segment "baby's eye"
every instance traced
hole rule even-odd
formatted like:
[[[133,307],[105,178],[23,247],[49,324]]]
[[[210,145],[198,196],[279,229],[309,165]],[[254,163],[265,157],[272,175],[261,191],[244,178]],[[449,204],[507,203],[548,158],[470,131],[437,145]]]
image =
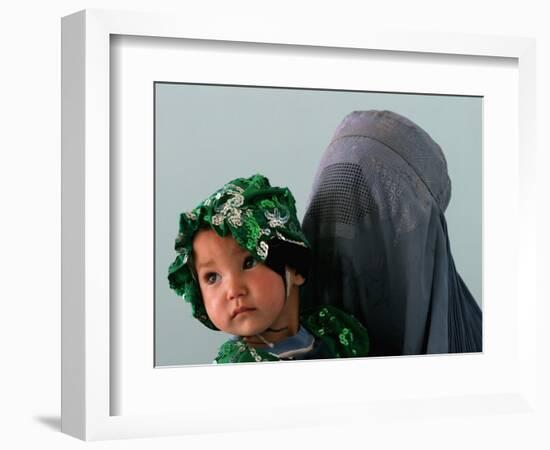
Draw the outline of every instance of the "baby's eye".
[[[250,269],[256,266],[257,264],[257,260],[252,256],[250,255],[246,257],[243,264],[243,267],[246,271],[246,269]]]
[[[206,283],[210,285],[215,283],[220,279],[220,275],[219,274],[214,272],[210,272],[210,273],[205,274],[204,278],[206,282]]]

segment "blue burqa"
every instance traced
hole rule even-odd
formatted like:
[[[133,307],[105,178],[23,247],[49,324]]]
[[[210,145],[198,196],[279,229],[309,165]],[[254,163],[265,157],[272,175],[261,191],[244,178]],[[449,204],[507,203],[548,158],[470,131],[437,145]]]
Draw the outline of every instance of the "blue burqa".
[[[451,186],[445,158],[439,145],[420,127],[406,118],[390,111],[357,111],[348,115],[338,127],[320,162],[303,223],[303,229],[313,249],[311,270],[303,292],[303,306],[331,304],[353,314],[366,326],[370,336],[372,356],[462,352],[478,352],[482,350],[482,319],[481,310],[456,270],[451,253],[444,212],[450,200]]]

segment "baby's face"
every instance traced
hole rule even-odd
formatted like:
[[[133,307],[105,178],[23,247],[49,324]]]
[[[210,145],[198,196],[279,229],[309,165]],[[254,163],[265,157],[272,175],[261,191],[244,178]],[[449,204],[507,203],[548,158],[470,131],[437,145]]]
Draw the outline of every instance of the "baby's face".
[[[258,262],[231,237],[220,237],[212,230],[202,230],[196,236],[193,242],[194,262],[205,307],[211,321],[222,331],[239,336],[251,336],[261,333],[271,326],[280,316],[285,304],[285,290],[282,277],[262,263]]]

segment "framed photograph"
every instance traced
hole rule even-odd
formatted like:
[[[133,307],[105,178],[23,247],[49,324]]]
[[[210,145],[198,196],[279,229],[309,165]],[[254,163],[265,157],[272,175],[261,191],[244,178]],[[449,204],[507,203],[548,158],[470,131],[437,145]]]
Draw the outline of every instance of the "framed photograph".
[[[382,417],[392,421],[395,402],[402,402],[410,414],[490,414],[503,408],[520,413],[534,408],[536,361],[536,299],[534,273],[529,270],[536,239],[528,231],[536,222],[530,204],[534,155],[534,42],[530,39],[441,34],[383,33],[316,35],[302,31],[222,25],[209,32],[188,17],[86,10],[62,19],[62,173],[62,431],[85,440],[165,435],[303,425]],[[454,193],[445,214],[456,266],[483,313],[483,352],[418,355],[395,357],[321,359],[255,364],[211,364],[219,347],[231,336],[208,329],[191,316],[191,307],[168,288],[168,267],[176,256],[174,248],[180,214],[191,209],[230,180],[262,173],[276,186],[288,186],[295,195],[298,221],[303,220],[322,156],[339,124],[350,112],[366,110],[391,111],[421,127],[443,148]]]

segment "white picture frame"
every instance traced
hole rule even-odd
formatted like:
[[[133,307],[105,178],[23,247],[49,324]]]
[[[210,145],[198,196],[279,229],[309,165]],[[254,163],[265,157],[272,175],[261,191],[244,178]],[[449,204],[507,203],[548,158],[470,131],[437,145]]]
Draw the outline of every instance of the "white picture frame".
[[[533,200],[535,148],[535,47],[533,39],[430,33],[347,33],[335,35],[251,24],[235,30],[228,22],[208,27],[189,18],[169,15],[87,10],[63,18],[62,25],[62,432],[87,440],[156,436],[213,431],[259,429],[289,425],[332,423],[359,417],[393,417],[395,401],[405,402],[408,413],[446,414],[450,412],[463,415],[499,412],[503,405],[515,412],[532,411],[536,406],[536,296],[533,265],[536,245],[535,236],[527,231],[534,228]],[[470,355],[409,358],[406,364],[412,374],[422,372],[428,363],[432,372],[448,373],[466,367],[474,370],[509,367],[514,369],[489,391],[486,380],[478,385],[470,378],[461,391],[433,385],[412,390],[407,385],[396,388],[391,395],[372,397],[344,395],[341,399],[329,394],[316,399],[313,389],[321,387],[315,383],[299,397],[300,382],[289,399],[278,396],[266,407],[251,399],[235,404],[214,404],[199,391],[186,394],[186,408],[174,397],[172,405],[154,403],[174,393],[156,391],[144,401],[132,401],[139,395],[125,376],[113,373],[113,368],[127,357],[113,342],[122,338],[110,300],[117,287],[110,274],[113,253],[111,187],[120,181],[111,170],[110,149],[119,130],[111,130],[111,39],[113,35],[179,39],[254,44],[256,49],[273,44],[299,47],[303,50],[325,48],[337,53],[352,49],[405,54],[412,65],[417,58],[424,62],[439,55],[462,58],[472,67],[485,58],[506,58],[516,63],[517,91],[511,92],[511,142],[502,144],[510,149],[499,172],[512,174],[511,185],[505,189],[512,217],[504,231],[512,231],[508,289],[487,294],[507,299],[501,307],[504,322],[515,329],[508,342],[512,348],[510,356],[499,345],[484,347],[484,355]],[[290,380],[311,379],[321,371],[337,378],[344,373],[370,373],[383,379],[390,373],[402,371],[404,362],[391,358],[375,361],[356,360],[315,362],[310,364],[280,364],[276,370],[271,364],[216,368],[216,373],[196,368],[186,373],[164,370],[153,373],[153,367],[143,368],[143,354],[124,361],[119,371],[134,374],[145,398],[152,388],[142,389],[145,380],[158,384],[208,385],[222,378],[238,380],[244,373],[256,379],[290,384]],[[484,342],[499,327],[494,315],[499,313],[490,301],[484,312]],[[484,167],[484,196],[491,196],[500,184],[494,169]],[[491,218],[503,213],[504,205],[485,205],[485,228],[494,226]],[[488,236],[484,228],[484,240],[491,241],[495,250],[502,235]],[[491,248],[484,256],[484,265],[499,258]],[[129,406],[120,407],[118,393],[126,390],[124,397]],[[125,320],[137,323],[148,318],[136,315]],[[357,377],[348,383],[352,389],[358,384]],[[496,105],[499,93],[492,94]]]

